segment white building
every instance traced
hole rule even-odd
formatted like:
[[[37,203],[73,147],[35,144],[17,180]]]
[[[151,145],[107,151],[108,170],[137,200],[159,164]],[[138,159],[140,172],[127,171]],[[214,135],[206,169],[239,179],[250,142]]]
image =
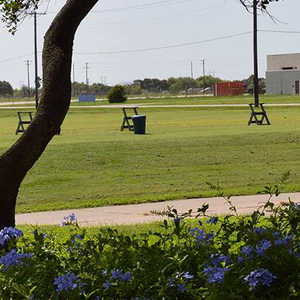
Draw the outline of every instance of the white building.
[[[266,94],[288,94],[299,95],[300,69],[300,53],[295,53],[293,54],[285,54],[271,55],[267,55],[267,60],[266,83]]]

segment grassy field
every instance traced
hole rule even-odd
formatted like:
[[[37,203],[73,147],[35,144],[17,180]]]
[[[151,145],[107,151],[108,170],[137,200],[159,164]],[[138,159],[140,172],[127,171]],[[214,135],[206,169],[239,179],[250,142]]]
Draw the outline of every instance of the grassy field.
[[[220,97],[206,96],[189,97],[179,96],[165,96],[161,97],[149,96],[134,97],[134,99],[128,99],[126,104],[155,105],[179,105],[184,104],[188,105],[197,104],[246,104],[253,103],[253,95],[243,95],[241,96]],[[300,96],[288,95],[279,96],[260,95],[260,101],[267,104],[290,103],[300,103]],[[35,100],[33,98],[29,98],[12,99],[8,98],[6,99],[1,99],[0,104],[3,102],[11,102],[16,106],[32,106],[35,104],[31,103],[26,104],[20,103],[25,101],[31,102]],[[110,104],[107,100],[103,101],[91,102],[83,102],[79,103],[77,98],[70,104],[73,106],[77,106],[106,105]],[[100,98],[105,99],[105,96]],[[120,105],[118,104],[111,104],[114,105]]]
[[[55,137],[43,155],[25,179],[21,187],[17,205],[17,212],[24,212],[54,209],[88,207],[117,204],[134,203],[192,197],[213,196],[217,194],[207,183],[219,185],[222,190],[231,194],[250,194],[260,192],[265,185],[278,183],[282,174],[289,171],[291,175],[286,185],[282,187],[282,191],[300,191],[300,107],[267,108],[272,126],[246,126],[251,112],[246,108],[144,108],[139,111],[147,115],[147,135],[136,135],[127,131],[120,132],[120,128],[122,115],[120,109],[71,109],[63,125],[61,135]],[[16,139],[15,132],[17,120],[15,110],[0,110],[1,141],[0,152],[4,152]]]
[[[157,105],[162,104],[166,104],[170,105],[175,104],[175,105],[186,104],[198,104],[196,105],[203,104],[246,104],[253,103],[253,96],[251,95],[227,97],[199,96],[201,97],[178,97],[156,98],[151,98],[151,97],[144,99],[129,99],[126,103],[157,104]],[[277,96],[261,95],[260,97],[260,101],[267,104],[268,103],[300,103],[300,97],[298,96],[287,95],[281,96],[282,95]],[[101,101],[101,104],[109,104],[105,101]],[[76,103],[73,104],[76,105]]]

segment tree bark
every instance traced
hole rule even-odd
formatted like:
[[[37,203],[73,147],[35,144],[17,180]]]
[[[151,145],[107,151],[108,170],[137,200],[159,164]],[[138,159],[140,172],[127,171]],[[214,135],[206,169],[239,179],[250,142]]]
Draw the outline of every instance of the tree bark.
[[[26,174],[39,158],[52,138],[59,130],[69,108],[71,97],[71,82],[70,77],[71,71],[73,42],[76,31],[80,23],[98,1],[99,0],[67,0],[67,2],[55,18],[49,28],[45,36],[42,59],[43,63],[43,90],[35,117],[29,127],[10,149],[0,157],[0,229],[6,226],[15,226],[15,211],[16,201],[20,185]]]

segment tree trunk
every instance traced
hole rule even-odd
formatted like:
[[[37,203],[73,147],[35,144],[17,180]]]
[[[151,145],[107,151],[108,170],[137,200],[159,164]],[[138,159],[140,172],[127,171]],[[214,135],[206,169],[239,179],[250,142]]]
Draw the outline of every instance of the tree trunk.
[[[58,131],[62,123],[69,108],[71,97],[71,84],[70,75],[71,71],[73,42],[76,31],[80,23],[98,0],[67,0],[65,5],[54,19],[45,36],[42,61],[43,61],[43,90],[37,112],[32,122],[28,128],[24,133],[9,150],[0,157],[0,229],[6,226],[15,226],[15,209],[16,201],[20,185],[26,174],[40,157],[47,145]]]

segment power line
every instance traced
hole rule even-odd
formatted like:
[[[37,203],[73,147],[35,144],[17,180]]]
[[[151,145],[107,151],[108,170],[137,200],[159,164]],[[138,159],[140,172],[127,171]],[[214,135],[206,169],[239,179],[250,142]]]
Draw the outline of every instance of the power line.
[[[225,39],[233,38],[239,36],[247,35],[251,33],[249,30],[248,32],[246,32],[235,34],[219,37],[212,39],[210,39],[199,41],[190,42],[186,43],[170,45],[159,47],[148,48],[140,49],[122,50],[116,51],[112,51],[84,52],[80,52],[78,53],[74,52],[74,55],[86,55],[107,54],[115,54],[122,53],[139,52],[163,49],[181,47],[200,44],[203,43],[215,41]],[[34,54],[33,52],[22,55],[8,58],[1,60],[0,59],[0,64],[15,60],[19,60],[33,55]],[[269,30],[261,29],[257,31],[259,32],[270,33],[279,33],[296,34],[300,34],[300,31],[296,31],[274,30]],[[106,63],[104,62],[92,62],[95,63]],[[39,51],[36,53],[40,54],[43,52]]]
[[[116,8],[99,10],[98,11],[94,11],[94,13],[103,13],[112,12],[116,12],[133,9],[142,9],[156,7],[158,6],[159,7],[161,6],[169,3],[174,4],[179,4],[192,1],[194,0],[180,0],[176,1],[172,0],[162,0],[164,1],[160,1],[148,3],[137,5],[125,7]]]
[[[245,32],[218,37],[199,41],[188,42],[184,43],[169,45],[158,47],[154,47],[138,49],[131,49],[112,51],[107,51],[87,52],[83,52],[75,53],[73,54],[80,55],[90,55],[105,54],[103,55],[110,54],[111,54],[134,53],[158,50],[183,47],[187,46],[191,46],[215,41],[228,39],[241,36],[248,35],[252,33],[251,31],[246,31],[248,32]],[[300,31],[294,31],[274,30],[257,30],[258,32],[273,33],[285,33],[296,34],[300,34]]]
[[[131,6],[115,8],[98,10],[92,11],[89,13],[96,13],[98,14],[116,12],[125,11],[133,9],[145,9],[155,7],[160,7],[165,5],[166,4],[180,4],[182,3],[194,1],[195,0],[176,0],[178,1],[172,0],[162,0],[160,1],[159,1],[147,3]],[[52,14],[58,12],[47,12]]]
[[[32,56],[33,54],[33,52],[19,56],[8,58],[0,61],[0,63],[5,63],[10,61],[23,59],[25,57]]]
[[[252,33],[251,31],[246,31],[248,32],[245,32],[234,34],[219,37],[215,38],[198,41],[182,43],[158,47],[145,48],[139,49],[118,50],[116,51],[107,51],[87,52],[75,53],[73,54],[82,55],[88,55],[107,54],[113,54],[130,53],[143,52],[157,50],[167,49],[172,48],[176,48],[188,46],[191,46],[199,44],[221,40],[232,38],[240,36],[248,35]]]
[[[45,11],[44,9],[44,14],[47,14],[49,8],[50,0],[48,0],[48,1]]]
[[[283,33],[296,34],[300,34],[300,31],[293,31],[277,30],[256,30],[259,32],[274,33]]]

